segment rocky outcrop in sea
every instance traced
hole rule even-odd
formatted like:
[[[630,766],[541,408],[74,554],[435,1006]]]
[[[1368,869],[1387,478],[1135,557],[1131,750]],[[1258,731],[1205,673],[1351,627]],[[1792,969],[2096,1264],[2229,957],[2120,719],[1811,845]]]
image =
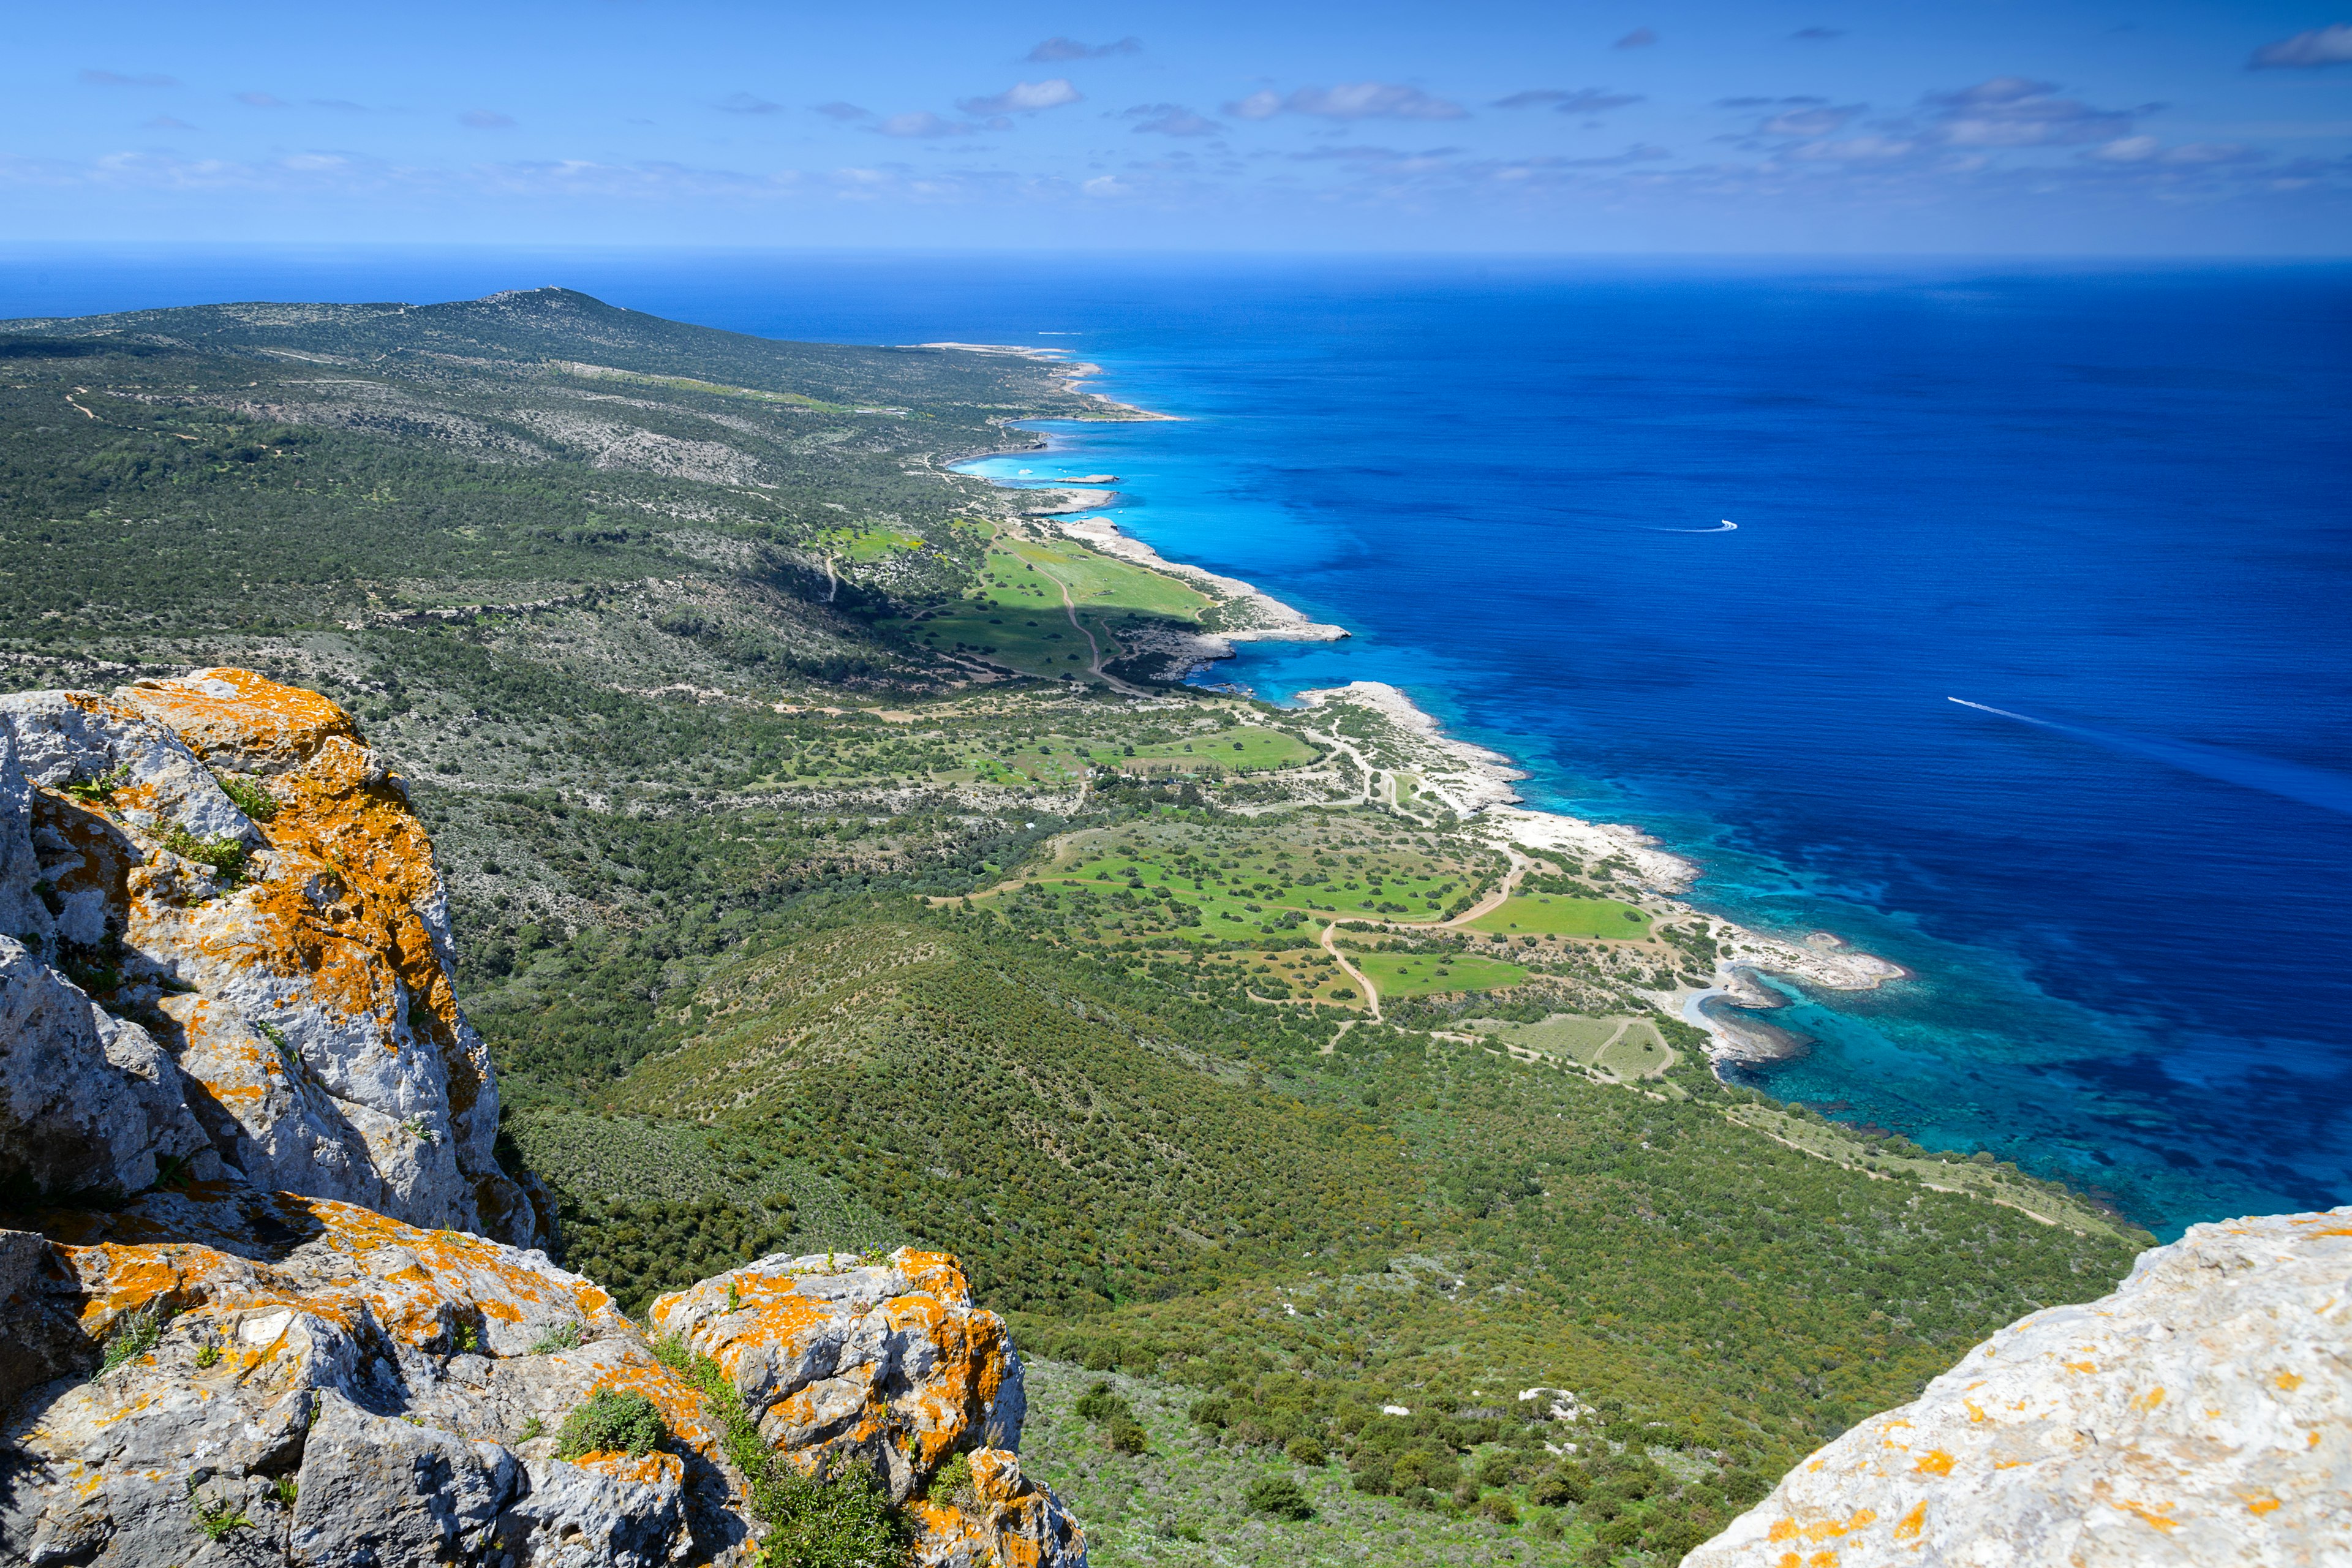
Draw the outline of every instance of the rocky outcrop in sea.
[[[917,1568],[1084,1568],[1085,1539],[1059,1501],[1020,1472],[1023,1370],[1001,1319],[976,1307],[953,1259],[904,1249],[887,1259],[772,1257],[656,1302],[649,1334],[593,1283],[549,1260],[547,1205],[494,1159],[498,1092],[486,1049],[456,1002],[446,902],[426,837],[395,777],[334,703],[240,669],[210,669],[118,689],[0,698],[0,1192],[17,1228],[0,1230],[0,1562],[41,1564],[527,1564],[583,1568],[753,1563],[770,1529],[743,1466],[833,1478],[863,1471],[910,1522]],[[606,1447],[565,1439],[574,1414],[610,1401],[651,1415]]]

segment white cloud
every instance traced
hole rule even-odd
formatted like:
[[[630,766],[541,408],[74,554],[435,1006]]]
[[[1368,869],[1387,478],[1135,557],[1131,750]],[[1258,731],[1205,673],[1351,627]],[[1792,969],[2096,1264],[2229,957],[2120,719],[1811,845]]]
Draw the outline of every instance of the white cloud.
[[[1458,104],[1404,84],[1369,81],[1338,84],[1328,88],[1299,88],[1283,99],[1265,89],[1225,105],[1225,112],[1245,120],[1265,120],[1283,111],[1343,121],[1380,118],[1419,121],[1448,120],[1466,118],[1466,111]]]
[[[498,130],[514,128],[518,122],[511,117],[497,111],[483,110],[473,110],[458,116],[459,123],[470,129],[484,130]]]
[[[1139,40],[1131,35],[1108,44],[1090,46],[1066,37],[1055,36],[1034,46],[1025,58],[1032,62],[1056,62],[1083,59],[1091,59],[1139,52],[1142,47]]]
[[[1131,194],[1133,187],[1110,175],[1104,175],[1084,181],[1080,187],[1085,195],[1091,197],[1110,197]]]
[[[2352,25],[2339,23],[2304,32],[2257,48],[2249,60],[2249,68],[2314,68],[2335,65],[2352,64]]]
[[[1222,132],[1226,128],[1181,105],[1171,103],[1156,103],[1131,107],[1123,112],[1122,117],[1138,119],[1140,122],[1131,127],[1132,132],[1157,133],[1178,137],[1212,135]]]
[[[849,121],[871,118],[871,111],[843,100],[832,100],[814,106],[815,111],[839,121]]]
[[[1034,83],[1024,81],[999,94],[960,100],[957,106],[963,113],[977,115],[1001,114],[1010,112],[1035,112],[1080,101],[1083,97],[1067,79],[1055,78]]]
[[[1612,92],[1604,89],[1592,88],[1572,91],[1561,89],[1530,89],[1514,93],[1494,102],[1491,107],[1501,109],[1517,109],[1542,105],[1564,114],[1594,114],[1605,112],[1643,101],[1642,95]]]
[[[1842,129],[1864,106],[1854,105],[1843,107],[1822,107],[1793,110],[1768,118],[1759,127],[1760,133],[1769,135],[1816,137],[1830,135]]]
[[[978,128],[971,124],[950,121],[929,110],[919,110],[888,116],[879,121],[873,129],[887,136],[912,139],[933,139],[973,133]]]
[[[1917,149],[1916,142],[1875,135],[1865,135],[1842,140],[1810,142],[1795,148],[1790,155],[1808,161],[1853,163],[1883,163],[1906,157]]]
[[[2130,135],[2135,113],[2147,111],[2099,110],[2078,100],[2055,97],[2056,84],[2016,77],[2000,77],[1952,92],[1931,95],[1927,101],[1942,110],[1937,132],[1943,141],[1955,145],[2009,148],[2105,142]]]
[[[2208,165],[2255,162],[2265,156],[2258,150],[2241,143],[2228,142],[2197,142],[2184,144],[2167,150],[2160,160],[2169,165]]]
[[[2152,135],[2141,134],[2110,141],[2093,149],[2087,155],[2103,163],[2129,163],[2145,162],[2156,156],[2159,149],[2158,139]]]

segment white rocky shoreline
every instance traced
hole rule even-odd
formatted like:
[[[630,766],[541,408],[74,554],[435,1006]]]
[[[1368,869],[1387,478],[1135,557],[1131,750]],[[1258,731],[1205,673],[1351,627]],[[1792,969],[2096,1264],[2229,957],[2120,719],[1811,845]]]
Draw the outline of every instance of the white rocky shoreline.
[[[1781,1059],[1802,1049],[1802,1037],[1761,1024],[1744,1029],[1706,1011],[1701,1004],[1718,996],[1741,1008],[1761,1011],[1787,1006],[1789,1000],[1756,979],[1761,972],[1828,991],[1864,992],[1909,974],[1901,965],[1852,947],[1832,932],[1814,931],[1796,940],[1760,932],[1696,908],[1679,898],[1700,879],[1700,867],[1664,849],[1654,837],[1629,825],[1599,823],[1527,806],[1515,784],[1529,775],[1504,754],[1451,736],[1402,690],[1382,681],[1356,681],[1343,687],[1299,692],[1297,700],[1307,709],[1349,703],[1385,721],[1388,745],[1404,753],[1404,765],[1386,769],[1392,790],[1398,774],[1515,856],[1521,849],[1622,864],[1649,896],[1655,917],[1696,920],[1719,947],[1711,985],[1663,1000],[1669,1010],[1707,1031],[1709,1058],[1719,1065]],[[1195,632],[1171,626],[1128,638],[1130,652],[1158,656],[1177,679],[1235,655],[1234,644],[1247,641],[1337,641],[1352,636],[1345,627],[1318,622],[1249,583],[1166,558],[1151,545],[1126,535],[1110,517],[1065,515],[1104,504],[1117,492],[1078,487],[1075,479],[1060,492],[1067,501],[1029,510],[1025,516],[1097,551],[1197,587],[1216,600],[1222,626]],[[1074,383],[1101,367],[1063,361],[1055,353],[1014,345],[923,344],[1021,354],[1066,367]],[[1136,417],[1168,418],[1092,394]],[[1366,763],[1373,781],[1383,771]]]

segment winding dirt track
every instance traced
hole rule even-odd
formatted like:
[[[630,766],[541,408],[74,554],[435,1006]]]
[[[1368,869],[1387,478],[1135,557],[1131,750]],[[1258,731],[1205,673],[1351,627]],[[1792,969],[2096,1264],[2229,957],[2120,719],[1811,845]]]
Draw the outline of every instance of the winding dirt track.
[[[1379,993],[1368,977],[1353,965],[1337,945],[1334,937],[1337,923],[1327,923],[1320,936],[1320,944],[1335,960],[1341,970],[1350,976],[1361,989],[1369,1005],[1368,1022],[1383,1022]]]
[[[1090,650],[1089,672],[1125,695],[1149,699],[1152,694],[1108,674],[1104,670],[1101,648],[1094,634],[1079,620],[1068,583],[1049,572],[1060,591],[1066,616],[1071,626],[1087,639]]]

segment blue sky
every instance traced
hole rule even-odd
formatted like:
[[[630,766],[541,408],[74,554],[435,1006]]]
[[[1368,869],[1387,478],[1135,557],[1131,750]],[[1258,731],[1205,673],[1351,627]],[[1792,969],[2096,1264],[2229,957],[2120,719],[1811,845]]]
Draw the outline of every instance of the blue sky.
[[[2352,236],[2352,3],[2227,5],[2139,0],[1790,0],[1428,5],[1247,3],[801,5],[585,0],[569,5],[131,4],[10,8],[0,30],[0,240],[226,240],[1409,250],[2345,254]]]

